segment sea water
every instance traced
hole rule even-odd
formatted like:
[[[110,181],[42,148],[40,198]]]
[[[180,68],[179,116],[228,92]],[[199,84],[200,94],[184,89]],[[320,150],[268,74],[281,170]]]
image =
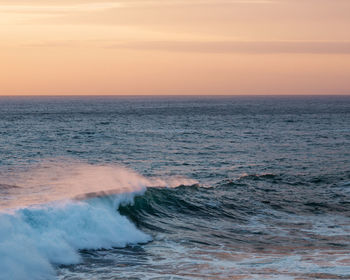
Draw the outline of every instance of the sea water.
[[[156,97],[0,97],[0,280],[44,279],[306,279],[350,279],[350,97],[343,96]]]

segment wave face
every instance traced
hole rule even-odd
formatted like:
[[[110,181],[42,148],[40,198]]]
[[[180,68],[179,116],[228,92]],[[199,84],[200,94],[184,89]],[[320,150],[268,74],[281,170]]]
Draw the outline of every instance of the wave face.
[[[3,195],[8,197],[4,204],[16,208],[3,208],[0,217],[0,279],[28,279],[28,275],[33,279],[54,279],[56,274],[53,265],[66,265],[77,264],[82,261],[78,251],[83,249],[90,250],[124,247],[130,244],[145,243],[151,240],[151,236],[142,232],[131,222],[117,211],[118,206],[132,204],[136,195],[142,195],[146,190],[146,186],[171,187],[174,183],[181,182],[181,178],[168,178],[168,182],[157,178],[148,179],[130,170],[116,166],[96,166],[79,163],[61,163],[57,162],[53,164],[41,164],[21,173],[17,173],[16,185],[4,184],[0,186]]]
[[[150,251],[156,254],[169,275],[177,274],[186,279],[196,278],[203,279],[220,275],[219,279],[232,279],[233,275],[239,279],[348,279],[350,271],[348,254],[350,249],[350,210],[349,206],[350,194],[346,183],[330,184],[320,184],[320,180],[307,179],[302,176],[291,176],[279,174],[261,174],[246,174],[233,179],[221,181],[211,187],[204,188],[197,185],[170,189],[149,188],[142,196],[136,196],[133,205],[119,205],[119,212],[128,217],[144,232],[157,233],[159,241],[152,242]],[[152,269],[156,269],[156,264],[151,264],[147,272],[152,276]],[[126,270],[116,269],[114,273],[118,271],[124,275],[131,276]],[[177,270],[180,263],[186,266],[184,271]],[[333,178],[323,178],[321,182],[331,180]],[[308,189],[304,190],[307,183]]]
[[[140,228],[145,230],[178,234],[177,228],[181,228],[181,232],[187,232],[191,234],[194,243],[216,244],[217,240],[216,236],[222,236],[221,242],[233,243],[237,246],[264,245],[267,238],[274,238],[274,242],[280,242],[285,246],[291,246],[295,243],[306,246],[327,246],[331,239],[332,233],[339,238],[336,243],[334,239],[334,247],[348,247],[346,233],[350,228],[350,210],[349,206],[350,194],[344,188],[349,188],[344,184],[325,186],[317,188],[318,182],[312,184],[308,190],[304,189],[305,182],[301,182],[302,178],[270,174],[253,174],[241,176],[235,179],[222,181],[211,187],[202,187],[198,185],[186,186],[180,186],[174,189],[158,188],[150,188],[142,195],[135,197],[133,204],[119,205],[119,212],[128,217]],[[198,226],[205,228],[208,237],[203,239],[203,232],[198,230]],[[283,236],[289,236],[288,240],[283,240]],[[313,231],[315,236],[307,235]],[[341,220],[342,226],[336,226]],[[299,186],[294,182],[299,181]],[[219,229],[217,223],[221,224]]]

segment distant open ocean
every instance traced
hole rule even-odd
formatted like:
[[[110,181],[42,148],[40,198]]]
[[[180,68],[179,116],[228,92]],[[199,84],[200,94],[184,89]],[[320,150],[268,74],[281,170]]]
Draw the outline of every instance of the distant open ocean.
[[[0,97],[0,280],[103,279],[337,279],[350,279],[350,96],[296,96],[172,97]]]

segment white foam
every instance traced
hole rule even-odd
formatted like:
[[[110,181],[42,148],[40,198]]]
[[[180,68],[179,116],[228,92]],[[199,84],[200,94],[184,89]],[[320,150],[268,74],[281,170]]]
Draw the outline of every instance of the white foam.
[[[106,202],[106,198],[97,198],[87,201],[68,201],[64,203],[53,203],[49,205],[18,210],[12,214],[0,214],[0,260],[0,279],[28,279],[29,274],[31,279],[51,279],[54,275],[52,264],[75,264],[81,260],[77,250],[82,249],[95,249],[117,247],[123,247],[129,244],[151,241],[151,237],[140,231],[125,217],[120,215],[114,207],[115,201]]]

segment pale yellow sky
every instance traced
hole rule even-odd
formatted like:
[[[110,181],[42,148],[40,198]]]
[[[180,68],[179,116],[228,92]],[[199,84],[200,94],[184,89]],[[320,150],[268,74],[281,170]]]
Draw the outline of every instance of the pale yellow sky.
[[[0,95],[135,94],[350,94],[350,0],[153,0],[101,0],[0,0]]]

